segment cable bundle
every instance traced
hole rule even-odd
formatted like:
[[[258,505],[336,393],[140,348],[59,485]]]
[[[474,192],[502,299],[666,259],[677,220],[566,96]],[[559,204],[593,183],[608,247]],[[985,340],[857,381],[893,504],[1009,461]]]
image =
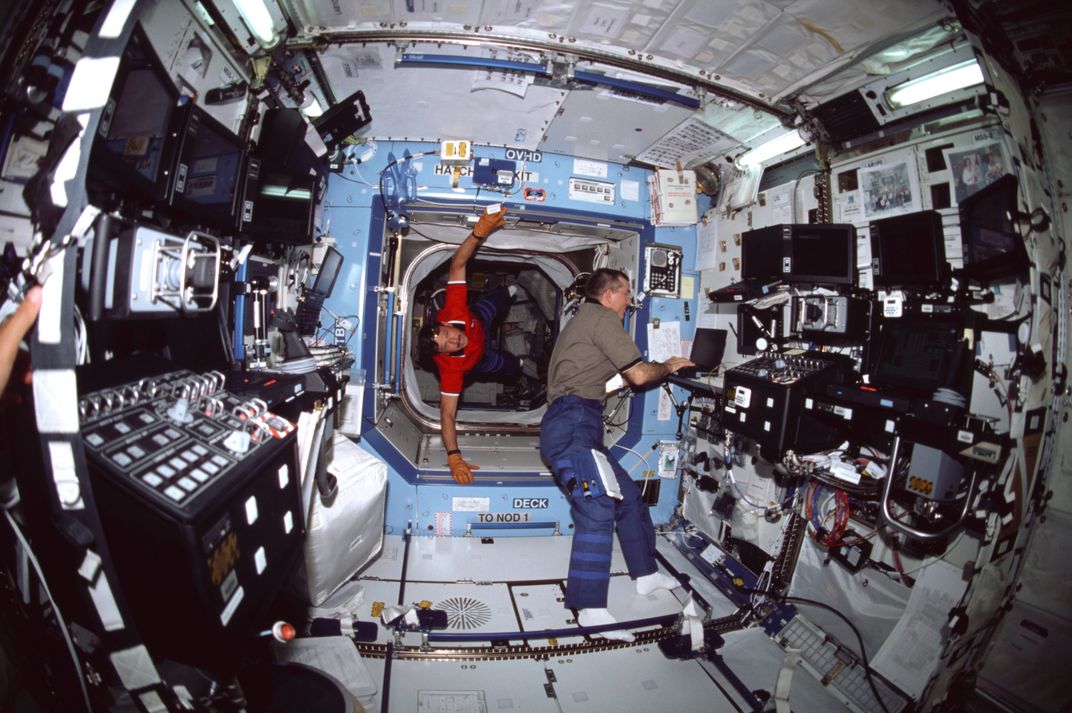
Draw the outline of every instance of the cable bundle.
[[[827,548],[840,545],[846,530],[851,512],[848,494],[842,490],[832,488],[809,480],[804,497],[804,516],[813,528],[813,536],[819,544]],[[826,525],[832,518],[832,524]]]

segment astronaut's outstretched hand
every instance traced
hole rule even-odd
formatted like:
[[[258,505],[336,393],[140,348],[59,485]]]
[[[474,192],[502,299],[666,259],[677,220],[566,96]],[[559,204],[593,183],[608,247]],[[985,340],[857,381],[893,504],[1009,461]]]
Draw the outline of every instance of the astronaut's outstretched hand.
[[[497,213],[488,214],[486,211],[482,213],[472,232],[478,238],[482,240],[486,238],[493,232],[503,227],[507,208],[503,205]]]
[[[460,454],[453,454],[448,457],[448,462],[453,479],[460,484],[469,484],[473,482],[472,470],[479,470],[479,466],[473,465],[466,462]]]
[[[0,325],[0,395],[5,391],[19,349],[19,345],[34,323],[36,319],[41,306],[42,292],[40,287],[33,287],[27,293],[22,303],[12,315]]]

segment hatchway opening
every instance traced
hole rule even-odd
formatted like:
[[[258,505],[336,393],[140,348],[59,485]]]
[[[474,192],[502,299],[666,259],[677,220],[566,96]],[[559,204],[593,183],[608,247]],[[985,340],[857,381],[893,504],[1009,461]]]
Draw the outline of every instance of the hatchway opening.
[[[506,305],[487,336],[488,344],[498,350],[523,359],[524,369],[514,378],[468,374],[459,408],[509,412],[536,410],[546,402],[546,367],[561,323],[563,306],[572,298],[540,267],[543,260],[539,255],[523,262],[478,259],[471,262],[468,271],[468,303],[471,307],[484,300]],[[411,322],[415,328],[434,321],[445,300],[448,261],[428,275],[414,288]],[[417,396],[424,404],[439,407],[440,391],[435,365],[429,361],[421,361],[419,355],[411,354],[416,361]]]
[[[603,266],[629,270],[635,263],[639,238],[636,226],[586,225],[554,219],[508,216],[506,227],[491,236],[467,266],[469,306],[492,290],[517,284],[517,294],[502,320],[494,325],[490,338],[498,348],[531,359],[530,372],[512,381],[483,377],[468,377],[456,418],[459,446],[468,459],[481,465],[480,476],[507,471],[547,471],[538,453],[538,426],[546,407],[546,367],[557,336],[581,299],[580,290],[590,271]],[[393,316],[399,335],[384,347],[379,365],[397,365],[397,392],[377,402],[379,431],[428,478],[426,471],[447,470],[440,429],[440,387],[435,365],[422,363],[416,350],[417,334],[426,322],[434,319],[443,301],[449,262],[470,228],[468,215],[456,213],[411,213],[411,228],[399,247],[399,274]]]
[[[537,427],[546,403],[545,379],[540,377],[553,349],[555,337],[570,316],[577,297],[571,287],[590,273],[597,252],[591,248],[564,254],[550,254],[518,249],[496,249],[488,246],[469,263],[467,277],[470,310],[478,300],[516,283],[517,293],[500,321],[495,322],[488,339],[499,348],[532,361],[536,375],[522,374],[515,380],[468,374],[459,406],[457,421],[459,428],[466,426],[514,430]],[[449,264],[457,245],[450,243],[431,244],[411,262],[405,283],[403,355],[400,368],[401,397],[405,406],[438,430],[440,391],[438,374],[434,364],[422,362],[417,353],[416,337],[424,323],[435,318],[443,302]]]

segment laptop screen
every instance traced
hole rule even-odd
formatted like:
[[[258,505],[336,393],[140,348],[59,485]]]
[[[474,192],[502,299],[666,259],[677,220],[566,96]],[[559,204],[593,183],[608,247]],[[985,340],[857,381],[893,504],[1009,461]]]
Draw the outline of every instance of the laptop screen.
[[[710,372],[721,363],[726,345],[727,330],[706,328],[696,328],[696,330],[689,359],[696,364],[695,371],[705,373]]]

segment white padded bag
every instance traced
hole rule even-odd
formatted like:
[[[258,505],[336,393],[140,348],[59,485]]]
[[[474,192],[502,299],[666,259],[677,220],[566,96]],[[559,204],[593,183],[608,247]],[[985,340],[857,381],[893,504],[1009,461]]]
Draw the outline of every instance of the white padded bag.
[[[309,514],[303,571],[310,603],[317,606],[376,556],[382,547],[387,483],[387,469],[385,463],[361,448],[344,435],[337,433],[333,437],[327,469],[337,480],[338,492],[330,506],[325,506],[316,489],[312,488],[312,510]]]

